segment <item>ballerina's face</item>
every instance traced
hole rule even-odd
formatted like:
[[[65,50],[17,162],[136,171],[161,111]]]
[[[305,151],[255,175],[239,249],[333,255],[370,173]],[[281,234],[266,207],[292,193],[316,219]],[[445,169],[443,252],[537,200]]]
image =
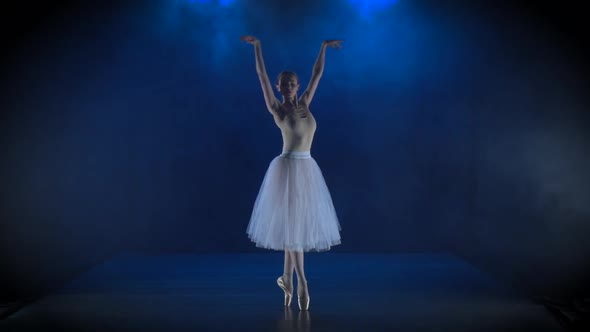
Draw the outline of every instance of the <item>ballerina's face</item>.
[[[295,97],[297,94],[299,87],[299,83],[296,77],[294,76],[282,76],[276,86],[277,89],[281,94],[282,95],[286,97]]]

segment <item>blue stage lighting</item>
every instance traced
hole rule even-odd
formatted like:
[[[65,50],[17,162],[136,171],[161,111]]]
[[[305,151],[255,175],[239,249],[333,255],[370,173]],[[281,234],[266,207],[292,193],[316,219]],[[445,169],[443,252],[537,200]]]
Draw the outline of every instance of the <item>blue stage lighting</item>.
[[[188,0],[188,2],[192,4],[197,3],[204,4],[208,3],[215,2],[220,5],[224,7],[231,5],[236,0],[219,0],[215,1],[209,0]]]
[[[348,0],[350,4],[351,4],[358,9],[360,16],[367,17],[375,13],[375,12],[384,10],[395,4],[399,0]]]
[[[235,0],[218,0],[220,5],[226,7],[224,6],[228,6],[232,4]]]

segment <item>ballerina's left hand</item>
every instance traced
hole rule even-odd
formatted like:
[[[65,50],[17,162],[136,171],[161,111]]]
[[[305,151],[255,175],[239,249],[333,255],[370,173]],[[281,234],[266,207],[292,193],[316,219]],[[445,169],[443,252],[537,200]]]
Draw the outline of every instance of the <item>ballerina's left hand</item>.
[[[324,43],[327,46],[338,49],[342,48],[341,43],[344,41],[342,40],[325,40]]]

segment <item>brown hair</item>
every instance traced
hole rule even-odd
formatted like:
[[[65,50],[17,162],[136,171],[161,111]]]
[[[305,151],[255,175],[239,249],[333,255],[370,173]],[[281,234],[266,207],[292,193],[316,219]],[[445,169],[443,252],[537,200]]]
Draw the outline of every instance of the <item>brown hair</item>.
[[[277,84],[279,84],[282,78],[289,77],[294,77],[299,83],[299,79],[296,73],[291,71],[282,71],[282,72],[278,74],[277,79]]]

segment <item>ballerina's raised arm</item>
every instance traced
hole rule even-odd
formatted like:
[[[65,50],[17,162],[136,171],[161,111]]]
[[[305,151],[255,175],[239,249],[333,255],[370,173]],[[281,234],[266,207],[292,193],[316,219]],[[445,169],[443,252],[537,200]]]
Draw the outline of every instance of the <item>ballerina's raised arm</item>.
[[[279,106],[279,102],[274,93],[264,65],[261,47],[260,42],[257,38],[251,35],[241,36],[239,39],[255,46],[255,50],[256,66],[256,70],[260,81],[264,96],[265,101],[268,111],[275,116]]]
[[[318,85],[321,77],[323,73],[325,61],[325,51],[327,46],[338,49],[342,48],[341,44],[344,40],[325,40],[321,46],[320,52],[317,58],[312,71],[312,75],[308,85],[306,89],[300,97],[300,101],[307,105],[309,105],[314,95]]]

